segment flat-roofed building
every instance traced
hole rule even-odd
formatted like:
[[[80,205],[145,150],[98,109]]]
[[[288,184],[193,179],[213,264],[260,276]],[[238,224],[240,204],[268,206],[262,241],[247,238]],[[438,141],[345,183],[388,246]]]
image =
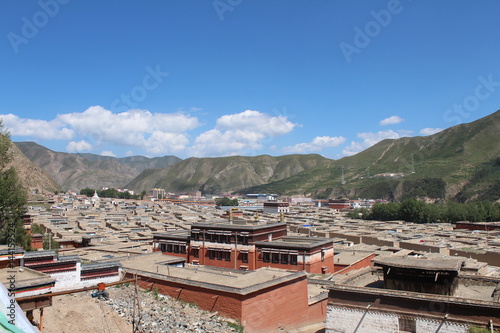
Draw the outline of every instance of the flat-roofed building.
[[[164,252],[168,254],[186,257],[188,263],[220,267],[234,269],[252,270],[256,269],[257,255],[255,244],[256,242],[265,240],[269,241],[286,236],[286,224],[281,222],[275,222],[271,223],[263,222],[249,222],[241,220],[231,223],[227,221],[221,221],[201,223],[195,223],[191,225],[191,229],[189,234],[176,231],[158,234],[154,234],[153,240],[154,244],[154,250]],[[179,245],[186,244],[186,253],[177,253],[168,251],[173,248],[174,243]],[[168,246],[172,243],[172,247]]]
[[[369,333],[377,331],[384,332],[408,332],[423,333],[438,332],[469,333],[472,326],[494,330],[500,326],[499,300],[495,298],[500,279],[460,273],[465,258],[452,258],[443,256],[409,257],[401,257],[394,255],[384,255],[374,260],[374,267],[352,272],[349,276],[335,275],[329,289],[329,297],[326,320],[326,333],[349,332]]]
[[[226,268],[230,269],[253,270],[263,267],[273,267],[292,270],[302,270],[313,273],[333,273],[333,240],[326,238],[300,237],[287,237],[287,225],[283,222],[272,222],[236,220],[232,222],[224,221],[197,223],[192,224],[190,232],[186,231],[176,231],[154,234],[153,241],[155,251],[160,251],[167,254],[185,258],[188,263]]]
[[[256,266],[257,268],[264,267],[272,267],[291,270],[303,270],[309,273],[321,273],[325,274],[334,272],[334,263],[333,258],[334,254],[333,245],[333,240],[326,238],[305,237],[291,236],[286,236],[276,240],[260,242],[255,242],[257,253],[258,251]]]
[[[273,268],[263,268],[253,271],[230,270],[207,266],[174,267],[164,263],[169,256],[154,253],[121,260],[127,278],[138,276],[138,285],[143,288],[149,290],[156,288],[159,294],[167,295],[185,302],[196,304],[200,309],[212,312],[217,312],[223,316],[238,320],[244,327],[246,332],[252,333],[261,332],[277,332],[284,328],[289,330],[323,322],[326,309],[326,297],[311,297],[308,288],[308,282],[306,273],[302,271],[290,271]]]
[[[268,201],[270,202],[264,202],[263,205],[263,212],[266,213],[272,214],[279,213],[287,213],[290,211],[289,204],[288,202]]]
[[[385,288],[426,293],[445,295],[454,295],[458,285],[458,276],[463,260],[452,258],[438,258],[432,259],[424,258],[402,257],[382,257],[382,258],[372,260],[376,266],[382,267],[384,275]]]

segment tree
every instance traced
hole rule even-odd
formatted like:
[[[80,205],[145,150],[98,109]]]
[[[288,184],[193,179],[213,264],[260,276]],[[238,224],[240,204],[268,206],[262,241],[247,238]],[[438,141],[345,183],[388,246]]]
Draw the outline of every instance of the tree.
[[[27,194],[18,177],[15,168],[9,165],[13,158],[12,153],[10,149],[11,145],[10,134],[4,128],[2,120],[0,118],[0,243],[5,244],[10,243],[9,238],[14,238],[16,245],[22,246],[29,249],[30,240],[23,226],[23,216],[25,213],[25,209],[27,198]]]
[[[231,199],[227,197],[222,197],[224,198],[217,199],[215,200],[216,206],[220,207],[221,206],[238,206],[239,204],[238,200],[236,198],[232,199]]]
[[[85,189],[81,189],[80,192],[81,195],[86,195],[88,197],[92,197],[96,191],[95,189],[87,188],[83,188]]]
[[[372,208],[371,212],[367,218],[372,220],[387,221],[400,219],[399,212],[399,208],[400,204],[396,203],[375,203]]]

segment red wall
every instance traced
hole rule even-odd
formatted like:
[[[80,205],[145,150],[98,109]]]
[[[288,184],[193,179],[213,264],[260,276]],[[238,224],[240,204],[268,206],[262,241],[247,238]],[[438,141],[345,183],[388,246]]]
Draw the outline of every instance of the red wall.
[[[194,286],[187,285],[146,277],[142,280],[138,280],[138,284],[142,289],[153,290],[158,287],[158,293],[186,302],[195,304],[202,309],[208,311],[213,312],[217,311],[223,316],[233,318],[241,321],[241,299],[237,299],[240,295],[221,292]],[[126,278],[133,278],[133,274],[127,273]]]
[[[247,333],[265,333],[278,331],[280,327],[288,329],[298,328],[310,324],[323,322],[326,315],[326,301],[319,302],[308,306],[308,296],[307,279],[305,275],[301,278],[261,290],[251,294],[245,295],[224,292],[157,279],[149,277],[138,280],[138,285],[142,288],[149,290],[157,288],[159,293],[190,303],[197,304],[199,308],[212,312],[217,311],[220,315],[240,321]],[[133,278],[133,274],[127,273],[125,278]]]
[[[278,288],[269,288],[254,294],[243,302],[243,318],[241,322],[245,328],[245,332],[260,333],[277,332],[281,327],[287,330],[304,326],[314,322],[314,316],[310,316],[309,311],[308,301],[307,278],[305,276],[300,281],[292,281],[282,285]],[[319,323],[325,319],[322,317]]]
[[[334,272],[340,274],[344,274],[353,270],[355,270],[370,266],[371,264],[371,260],[376,257],[376,254],[374,253],[348,266],[344,265],[340,265],[336,264],[334,268]]]

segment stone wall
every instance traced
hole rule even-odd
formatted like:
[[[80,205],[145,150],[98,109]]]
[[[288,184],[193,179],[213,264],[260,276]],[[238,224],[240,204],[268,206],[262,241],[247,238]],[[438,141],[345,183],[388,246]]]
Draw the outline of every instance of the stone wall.
[[[402,318],[395,314],[366,310],[347,308],[329,305],[326,320],[326,333],[349,333],[353,332],[360,333],[370,333],[374,332],[395,333],[401,332],[403,329],[400,325],[401,319],[405,320],[414,321],[415,333],[433,333],[437,332],[458,333],[467,333],[469,329],[468,325],[430,319],[406,317]]]
[[[442,322],[434,320],[418,319],[416,321],[416,333],[433,333],[437,332],[458,333],[468,333],[470,328],[466,325],[447,322]]]
[[[326,324],[326,333],[349,333],[353,332],[360,333],[371,333],[375,332],[394,333],[398,333],[399,329],[398,316],[391,314],[387,314],[376,312],[352,309],[328,305],[327,309]]]

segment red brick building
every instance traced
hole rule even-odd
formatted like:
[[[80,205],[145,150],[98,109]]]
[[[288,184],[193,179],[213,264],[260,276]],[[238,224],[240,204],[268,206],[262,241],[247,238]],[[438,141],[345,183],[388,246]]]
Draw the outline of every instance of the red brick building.
[[[271,268],[262,268],[255,271],[246,271],[222,270],[208,266],[192,266],[188,268],[168,266],[163,262],[161,257],[168,257],[156,253],[138,256],[122,260],[126,274],[125,278],[132,278],[137,274],[139,286],[148,290],[157,290],[159,294],[166,295],[189,303],[193,303],[203,310],[220,313],[220,315],[238,320],[248,333],[259,333],[276,332],[284,328],[289,330],[323,322],[325,317],[327,297],[326,291],[311,298],[308,287],[307,275],[302,271],[295,272]]]
[[[347,210],[351,209],[350,199],[332,199],[330,200],[329,201],[328,206],[330,209],[341,210]]]
[[[185,258],[188,263],[232,269],[247,270],[253,270],[263,267],[271,267],[315,273],[332,273],[334,269],[333,256],[333,240],[326,238],[288,237],[286,223],[280,222],[268,223],[258,222],[236,221],[232,223],[223,220],[223,222],[201,223],[192,224],[190,231],[176,231],[154,235],[153,242],[155,251],[160,251],[167,254]]]

